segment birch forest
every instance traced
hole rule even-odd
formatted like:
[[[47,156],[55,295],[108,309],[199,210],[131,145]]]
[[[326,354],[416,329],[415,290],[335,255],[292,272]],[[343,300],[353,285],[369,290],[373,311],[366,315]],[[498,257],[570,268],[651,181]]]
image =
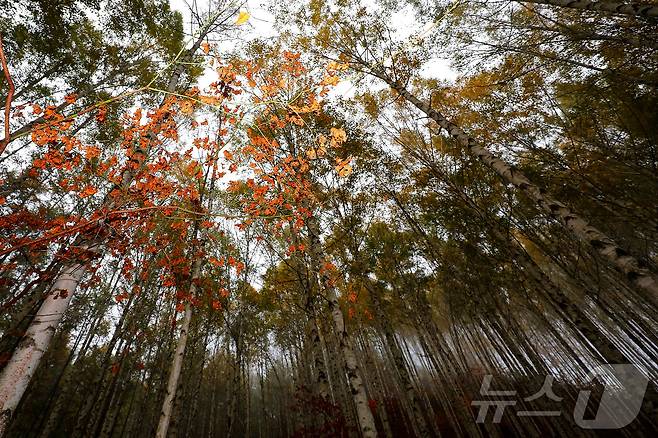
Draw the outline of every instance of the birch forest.
[[[658,437],[658,0],[0,0],[0,438],[375,437],[520,437]]]

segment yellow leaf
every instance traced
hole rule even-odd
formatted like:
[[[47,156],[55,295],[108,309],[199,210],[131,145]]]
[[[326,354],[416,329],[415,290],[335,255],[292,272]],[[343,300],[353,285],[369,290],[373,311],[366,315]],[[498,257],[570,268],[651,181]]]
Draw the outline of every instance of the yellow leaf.
[[[331,128],[330,131],[331,140],[330,143],[332,147],[338,147],[343,143],[345,142],[347,138],[346,133],[342,128]]]
[[[201,46],[202,49],[205,54],[209,54],[210,50],[210,45],[206,42],[204,42]]]
[[[322,80],[321,85],[326,85],[333,86],[337,85],[340,81],[340,79],[336,76],[327,76]]]
[[[348,64],[344,63],[340,63],[333,61],[326,66],[327,71],[342,71],[347,70],[348,66]]]
[[[311,148],[306,151],[306,154],[309,159],[313,160],[326,154],[326,149],[322,146],[318,147],[320,148]]]
[[[222,101],[218,98],[213,96],[200,95],[196,98],[207,105],[215,106],[218,106],[221,102]]]
[[[340,177],[346,177],[352,173],[352,166],[350,165],[351,157],[348,158],[344,160],[338,159],[335,161],[338,163],[335,168],[335,169]]]
[[[352,169],[351,165],[348,164],[343,166],[338,171],[339,176],[341,177],[345,177],[349,176],[352,172]]]
[[[239,14],[237,19],[235,23],[237,25],[241,25],[247,22],[248,21],[250,17],[250,13],[249,13],[245,11],[241,11]]]
[[[331,128],[330,131],[330,135],[334,138],[339,142],[343,142],[347,139],[346,132],[341,128]]]
[[[191,100],[185,100],[179,104],[180,110],[183,114],[190,114],[193,112],[193,108],[194,104]]]

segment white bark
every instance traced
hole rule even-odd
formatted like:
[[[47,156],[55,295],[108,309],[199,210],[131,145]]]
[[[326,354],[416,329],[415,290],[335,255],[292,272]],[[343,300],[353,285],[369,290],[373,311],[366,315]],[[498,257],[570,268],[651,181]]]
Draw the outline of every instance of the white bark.
[[[185,307],[185,311],[181,326],[181,332],[177,344],[173,361],[170,370],[166,391],[166,395],[164,400],[156,434],[156,438],[166,438],[178,386],[188,337],[190,323],[192,318],[192,309],[189,300]],[[195,263],[189,292],[190,296],[194,296],[196,289],[195,280],[199,278],[199,274],[201,267],[201,261],[199,258]]]
[[[192,315],[191,305],[188,301],[185,308],[185,311],[182,323],[180,336],[177,345],[173,362],[170,371],[166,392],[156,434],[156,438],[166,438],[170,422],[182,367],[187,341],[189,327]]]
[[[52,290],[66,290],[66,297],[56,299],[52,296],[48,297],[41,307],[34,321],[28,329],[24,338],[4,370],[0,378],[0,438],[4,433],[12,415],[39,363],[41,358],[48,347],[53,334],[69,304],[80,280],[86,271],[87,267],[83,261],[66,267],[56,280]],[[174,92],[178,86],[179,81],[185,67],[185,62],[191,60],[193,55],[199,48],[219,14],[215,14],[206,24],[192,47],[181,57],[179,66],[173,71],[168,84],[167,91]],[[141,165],[141,160],[136,167],[126,169],[122,176],[121,185],[127,188],[131,183],[137,170]],[[134,155],[145,161],[148,150],[144,150],[141,143],[136,148]],[[111,209],[113,201],[106,198],[105,208]],[[103,243],[87,243],[86,248],[98,246]],[[156,133],[148,133],[154,137]]]
[[[345,373],[347,376],[350,389],[356,408],[361,435],[365,438],[374,438],[378,436],[374,418],[369,406],[364,384],[360,376],[360,372],[349,333],[347,332],[343,314],[340,308],[336,292],[325,272],[319,272],[322,252],[322,245],[320,239],[319,225],[316,217],[312,216],[307,221],[309,234],[311,258],[315,275],[319,275],[320,283],[324,288],[339,344],[340,351],[344,360]]]
[[[339,342],[340,349],[344,358],[346,372],[350,388],[356,407],[359,425],[363,438],[373,438],[377,437],[377,432],[373,415],[372,415],[363,383],[359,373],[359,369],[349,334],[348,333],[345,326],[344,317],[333,288],[329,288],[327,292],[331,312]]]
[[[11,359],[0,376],[0,437],[4,434],[9,421],[13,413],[21,399],[45,352],[67,308],[80,281],[86,270],[84,264],[76,263],[65,268],[50,290],[49,294],[42,304]]]
[[[654,304],[658,303],[658,281],[652,273],[642,266],[636,258],[624,250],[608,236],[590,224],[586,219],[570,208],[556,199],[549,193],[532,182],[519,170],[495,155],[467,134],[459,127],[445,118],[442,114],[414,96],[400,84],[392,80],[384,74],[373,72],[374,75],[387,82],[390,86],[411,103],[436,122],[473,155],[478,158],[488,167],[499,175],[503,180],[512,185],[527,196],[549,215],[561,221],[565,228],[578,238],[592,246],[595,251],[605,258],[633,284],[640,290],[645,292],[646,299]]]

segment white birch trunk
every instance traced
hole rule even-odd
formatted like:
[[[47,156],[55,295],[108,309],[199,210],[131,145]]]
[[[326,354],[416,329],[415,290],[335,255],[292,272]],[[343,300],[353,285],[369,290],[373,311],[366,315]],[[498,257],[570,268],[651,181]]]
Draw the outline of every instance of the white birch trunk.
[[[21,343],[0,376],[0,437],[2,437],[14,411],[25,391],[44,353],[48,349],[52,336],[69,304],[80,280],[87,270],[87,266],[83,261],[66,267],[55,281],[51,291],[66,290],[66,296],[62,298],[56,298],[51,295],[45,300]],[[185,62],[191,60],[193,55],[197,51],[219,15],[215,14],[206,24],[192,47],[181,57],[180,64],[172,73],[166,90],[173,93],[178,86],[179,81],[185,67]],[[127,187],[131,182],[139,165],[134,168],[127,169],[122,176],[121,186]],[[139,160],[144,160],[148,151],[143,149],[140,143],[134,156],[140,156]],[[86,248],[101,246],[102,242],[86,243]],[[113,201],[107,200],[105,207],[111,206]]]
[[[359,426],[363,438],[377,438],[377,431],[374,418],[369,406],[364,384],[362,380],[350,336],[346,329],[344,318],[334,287],[330,285],[330,280],[325,273],[319,272],[321,256],[323,251],[320,239],[319,225],[315,217],[311,216],[307,222],[310,244],[310,251],[313,267],[320,279],[320,283],[324,288],[339,344],[340,351],[344,360],[345,371],[352,396],[356,407]]]
[[[549,215],[561,221],[564,226],[579,239],[591,245],[596,252],[605,258],[633,284],[640,290],[645,292],[646,299],[654,304],[658,304],[658,282],[652,273],[643,267],[636,258],[624,250],[608,236],[593,226],[583,217],[529,180],[522,172],[492,153],[469,136],[459,127],[445,118],[442,114],[414,96],[401,85],[393,81],[384,74],[373,72],[372,74],[387,82],[390,86],[411,103],[436,122],[472,154],[500,176],[503,180],[512,185],[527,196]]]
[[[156,438],[166,438],[178,386],[188,337],[190,323],[192,318],[192,309],[189,301],[186,303],[184,315],[181,326],[181,330],[170,371],[166,391],[166,395],[163,404],[156,433]],[[199,258],[195,263],[189,292],[191,297],[195,294],[196,290],[195,280],[198,279],[201,267],[201,261]]]
[[[350,388],[356,406],[358,421],[362,436],[365,438],[373,438],[377,437],[377,432],[373,415],[372,415],[363,383],[359,373],[358,365],[349,334],[346,329],[343,314],[341,310],[334,289],[330,288],[327,293],[330,304],[331,315],[335,326],[340,348],[345,362],[345,370],[347,375]]]
[[[178,341],[167,384],[165,400],[164,400],[156,434],[156,438],[166,438],[170,422],[182,367],[188,335],[189,326],[192,315],[191,304],[187,302],[181,328],[181,332]]]
[[[52,287],[47,297],[42,304],[12,357],[0,376],[0,436],[4,435],[9,421],[22,397],[44,354],[47,350],[53,336],[61,320],[86,269],[84,264],[76,263],[65,268]]]

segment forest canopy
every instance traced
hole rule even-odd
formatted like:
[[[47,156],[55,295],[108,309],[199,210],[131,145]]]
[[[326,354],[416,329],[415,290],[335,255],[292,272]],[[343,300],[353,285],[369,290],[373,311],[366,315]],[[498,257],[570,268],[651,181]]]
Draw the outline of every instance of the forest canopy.
[[[599,436],[654,437],[658,431],[658,2],[599,0],[300,0],[260,2],[241,0],[0,0],[0,437],[456,437]]]

